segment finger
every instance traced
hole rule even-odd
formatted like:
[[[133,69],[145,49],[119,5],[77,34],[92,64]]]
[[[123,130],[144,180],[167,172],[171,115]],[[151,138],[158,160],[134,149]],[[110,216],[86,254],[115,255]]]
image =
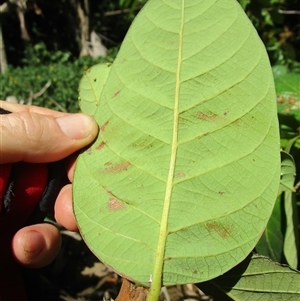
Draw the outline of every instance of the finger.
[[[1,123],[1,133],[0,148],[1,150],[0,163],[11,163],[20,161],[40,163],[41,162],[50,162],[59,160],[82,148],[94,140],[98,132],[98,126],[93,118],[84,114],[62,114],[46,115],[25,111],[19,111],[14,113],[6,115],[0,115]]]
[[[43,115],[52,115],[57,117],[66,115],[66,113],[52,110],[50,109],[45,108],[36,106],[30,106],[12,103],[7,102],[2,100],[0,100],[0,108],[2,108],[7,111],[14,112],[26,112],[37,113]]]
[[[21,264],[27,267],[34,268],[38,268],[43,267],[51,263],[58,253],[60,249],[61,243],[61,237],[58,229],[54,226],[50,224],[39,224],[25,227],[18,231],[13,238],[12,243],[12,249],[15,259]]]
[[[72,188],[71,184],[69,184],[62,188],[55,203],[55,217],[56,221],[67,229],[71,231],[78,231],[78,229],[77,225],[73,211],[72,200]]]
[[[73,154],[67,158],[66,159],[66,163],[67,175],[70,182],[74,181],[73,180],[73,176],[75,168],[76,160],[78,156],[78,153],[74,153],[76,154]]]

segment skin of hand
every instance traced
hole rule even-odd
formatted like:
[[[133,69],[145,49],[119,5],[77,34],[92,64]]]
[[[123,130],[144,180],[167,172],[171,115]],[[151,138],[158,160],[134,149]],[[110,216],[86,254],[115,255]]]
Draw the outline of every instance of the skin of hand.
[[[1,136],[0,143],[0,164],[11,163],[22,161],[33,163],[46,163],[60,160],[66,157],[68,167],[66,171],[71,183],[73,174],[76,157],[75,152],[88,145],[96,138],[98,131],[98,125],[92,117],[84,114],[69,114],[38,107],[8,103],[4,101],[0,101],[0,107],[13,113],[9,114],[0,115]],[[61,243],[60,233],[56,227],[46,223],[33,225],[20,229],[15,235],[12,242],[12,248],[14,256],[19,263],[27,267],[36,268],[42,267],[48,264],[55,258],[59,251]],[[55,203],[55,217],[57,222],[69,230],[73,231],[77,231],[77,225],[73,213],[71,184],[67,184],[60,192]]]

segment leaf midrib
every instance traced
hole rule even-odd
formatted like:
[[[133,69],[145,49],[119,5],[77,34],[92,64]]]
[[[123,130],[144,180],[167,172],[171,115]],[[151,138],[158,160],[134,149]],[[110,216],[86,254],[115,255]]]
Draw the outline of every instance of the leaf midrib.
[[[171,153],[168,177],[167,179],[165,195],[160,227],[159,232],[158,244],[157,246],[156,257],[152,274],[153,276],[153,281],[150,288],[148,299],[149,300],[160,292],[160,288],[162,284],[162,276],[163,270],[165,249],[166,241],[168,233],[168,222],[170,206],[174,182],[174,177],[178,145],[178,137],[179,115],[179,107],[181,72],[182,58],[183,36],[185,4],[185,0],[182,0],[181,13],[181,19],[179,33],[178,56],[176,73],[175,86],[173,129],[171,148]]]

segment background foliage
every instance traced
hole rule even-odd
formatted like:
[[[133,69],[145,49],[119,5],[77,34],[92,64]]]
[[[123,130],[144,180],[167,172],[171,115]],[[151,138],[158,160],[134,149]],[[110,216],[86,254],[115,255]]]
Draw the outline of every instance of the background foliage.
[[[132,21],[146,0],[115,0],[107,1],[89,0],[89,31],[95,31],[101,38],[102,42],[108,51],[106,56],[94,58],[80,55],[80,40],[74,12],[73,2],[83,3],[83,1],[67,0],[28,0],[25,12],[26,25],[30,36],[30,40],[24,40],[21,36],[19,20],[14,9],[4,14],[0,14],[0,19],[8,65],[6,72],[0,76],[0,99],[14,99],[19,102],[23,103],[43,106],[63,111],[74,112],[79,111],[78,100],[78,84],[83,72],[93,65],[100,62],[112,62],[125,35]],[[300,58],[300,0],[238,0],[249,17],[266,47],[273,69],[277,93],[278,115],[283,148],[290,158],[288,162],[293,167],[290,189],[280,190],[274,212],[267,229],[257,247],[256,251],[281,263],[292,263],[294,268],[300,268],[299,234],[300,180]],[[0,0],[0,5],[10,1]]]
[[[98,62],[112,61],[133,19],[146,0],[125,0],[103,1],[89,0],[90,10],[89,17],[90,31],[93,30],[99,34],[104,45],[110,50],[107,58],[93,59],[80,57],[78,37],[76,33],[79,29],[71,26],[75,21],[72,13],[71,0],[58,1],[36,0],[38,1],[27,1],[27,8],[25,12],[25,18],[31,41],[25,41],[21,38],[18,20],[15,12],[1,14],[1,21],[6,53],[9,67],[5,74],[0,79],[0,98],[5,99],[12,94],[20,101],[26,101],[31,93],[38,93],[50,79],[52,84],[42,96],[34,100],[33,104],[45,106],[56,109],[60,109],[50,98],[67,110],[73,112],[78,110],[77,101],[77,89],[78,83],[84,69]],[[300,51],[300,24],[299,20],[300,4],[299,0],[239,0],[242,6],[255,26],[267,49],[272,65],[283,65],[291,69],[299,71]],[[6,2],[1,0],[0,3]]]

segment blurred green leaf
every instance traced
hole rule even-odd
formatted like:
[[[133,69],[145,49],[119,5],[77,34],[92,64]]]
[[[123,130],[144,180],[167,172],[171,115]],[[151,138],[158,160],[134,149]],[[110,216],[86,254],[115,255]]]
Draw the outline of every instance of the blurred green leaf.
[[[287,74],[274,75],[274,77],[276,89],[277,94],[284,96],[292,96],[296,98],[296,102],[298,100],[299,102],[300,98],[300,74],[292,73],[285,73]]]
[[[290,73],[287,67],[283,66],[273,66],[273,72],[277,96],[277,107],[278,115],[280,126],[280,134],[282,141],[282,146],[284,147],[289,139],[291,139],[299,134],[300,130],[300,74],[296,73]]]
[[[231,300],[238,301],[273,301],[277,300],[286,301],[300,301],[300,272],[284,265],[281,265],[261,255],[253,254],[247,258],[237,266],[223,275],[208,282],[197,284],[198,287],[207,294],[213,296],[214,301],[227,301]]]
[[[272,214],[269,220],[266,228],[255,248],[257,253],[268,257],[275,261],[279,262],[283,262],[283,249],[284,235],[283,230],[285,226],[285,220],[283,217],[282,192],[277,198]]]
[[[276,66],[272,66],[272,70],[274,78],[277,78],[283,75],[285,75],[289,73],[289,69],[286,66],[282,65],[274,65]]]
[[[277,96],[278,110],[279,113],[289,116],[293,116],[300,123],[300,74],[294,73],[284,73],[283,69],[279,70],[275,69],[274,77]]]
[[[245,10],[250,1],[251,0],[238,0],[242,8]]]

